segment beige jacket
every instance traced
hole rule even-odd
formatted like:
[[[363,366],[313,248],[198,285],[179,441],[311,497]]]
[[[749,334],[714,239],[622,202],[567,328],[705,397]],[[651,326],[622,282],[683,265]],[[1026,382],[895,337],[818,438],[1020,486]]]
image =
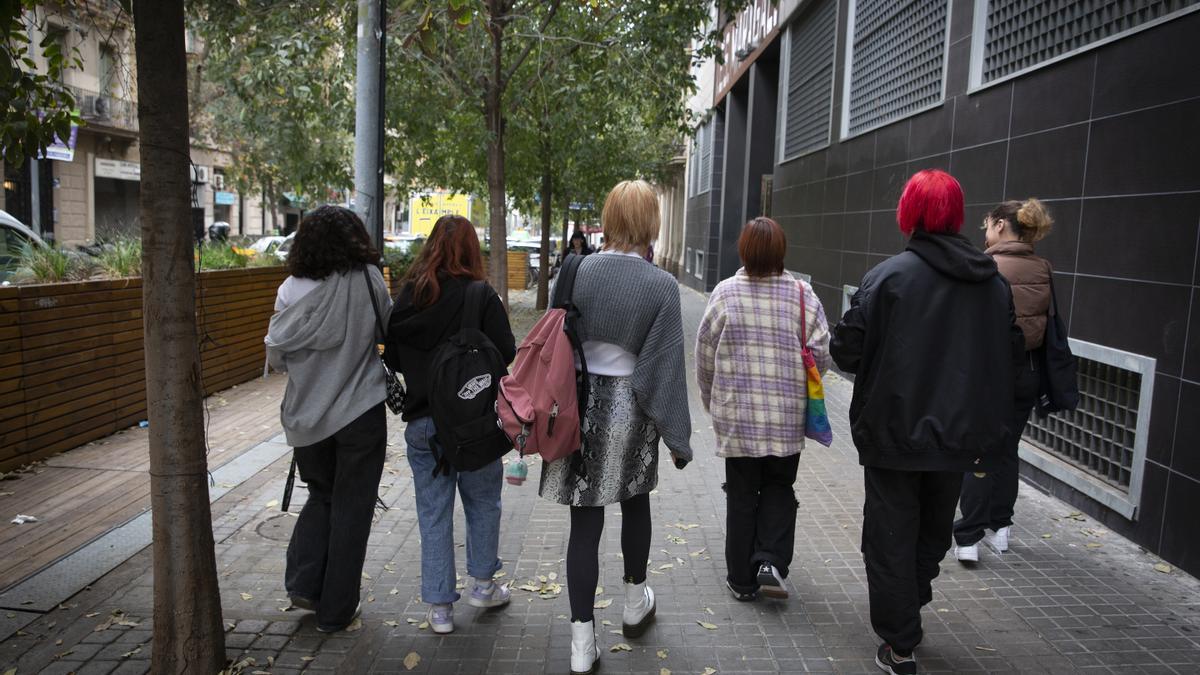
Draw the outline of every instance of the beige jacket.
[[[999,270],[1011,286],[1017,324],[1025,335],[1026,350],[1036,349],[1043,344],[1051,300],[1051,282],[1052,270],[1049,262],[1035,254],[1033,245],[1023,242],[1010,241],[1000,243],[987,249],[986,253],[994,257]]]

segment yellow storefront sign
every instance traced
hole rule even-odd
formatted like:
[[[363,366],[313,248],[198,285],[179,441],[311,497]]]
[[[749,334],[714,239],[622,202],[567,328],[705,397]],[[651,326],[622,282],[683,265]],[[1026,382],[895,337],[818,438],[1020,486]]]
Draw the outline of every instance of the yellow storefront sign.
[[[442,192],[434,192],[413,197],[410,202],[410,211],[411,233],[415,235],[429,235],[438,218],[444,215],[461,215],[465,217],[470,217],[471,197],[467,195]]]

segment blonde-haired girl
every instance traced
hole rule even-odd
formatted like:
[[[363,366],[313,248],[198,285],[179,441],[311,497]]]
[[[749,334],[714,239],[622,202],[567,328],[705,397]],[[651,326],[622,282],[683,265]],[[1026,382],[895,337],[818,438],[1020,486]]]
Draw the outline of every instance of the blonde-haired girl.
[[[979,561],[979,541],[998,553],[1007,552],[1018,487],[1018,446],[1023,430],[1037,399],[1042,366],[1036,351],[1042,348],[1052,305],[1052,270],[1049,262],[1035,254],[1033,244],[1049,234],[1053,221],[1044,205],[1037,199],[1031,198],[1024,201],[1005,201],[991,210],[984,221],[986,252],[994,258],[1001,273],[1011,285],[1016,320],[1025,337],[1026,358],[1015,382],[1015,402],[1010,443],[997,461],[996,469],[985,474],[969,473],[964,476],[960,500],[961,519],[955,522],[956,559],[971,563]]]

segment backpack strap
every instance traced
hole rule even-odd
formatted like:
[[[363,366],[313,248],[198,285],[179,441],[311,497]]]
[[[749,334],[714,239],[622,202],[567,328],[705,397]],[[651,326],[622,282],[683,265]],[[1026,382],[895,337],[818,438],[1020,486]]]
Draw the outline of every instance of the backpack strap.
[[[489,288],[485,281],[471,281],[465,291],[465,296],[461,328],[482,328],[483,309],[488,298],[487,293]]]
[[[558,308],[570,303],[573,297],[573,291],[579,266],[583,260],[584,256],[574,254],[570,254],[564,260],[561,266],[555,286],[551,306]]]
[[[805,301],[805,291],[803,282],[793,277],[793,281],[799,291],[800,303],[800,319],[802,343],[802,350],[808,349],[806,332],[807,316]]]

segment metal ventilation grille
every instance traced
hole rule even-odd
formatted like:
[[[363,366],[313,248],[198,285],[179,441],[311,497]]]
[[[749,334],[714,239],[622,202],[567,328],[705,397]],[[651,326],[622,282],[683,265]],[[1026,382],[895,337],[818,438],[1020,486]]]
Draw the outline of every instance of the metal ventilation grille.
[[[987,82],[1030,67],[1163,17],[1185,8],[1200,4],[1200,0],[1083,0],[1079,1],[1053,0],[992,0],[988,5],[983,81]]]
[[[784,155],[788,158],[823,147],[829,143],[833,85],[832,80],[834,49],[836,34],[836,3],[832,0],[823,0],[805,17],[792,24],[789,35],[790,48],[786,100],[786,121]]]
[[[1078,383],[1081,402],[1075,411],[1039,418],[1033,414],[1025,432],[1025,439],[1116,488],[1127,492],[1135,466],[1137,430],[1142,384],[1142,374],[1119,367],[1083,358],[1078,358]]]
[[[854,5],[853,50],[849,92],[848,131],[852,134],[877,127],[939,102],[943,96],[943,72],[948,12],[948,3],[934,0],[858,0]]]
[[[705,193],[711,190],[712,185],[713,157],[714,120],[710,119],[701,128],[700,143],[701,161],[699,181],[700,179],[699,193]]]

